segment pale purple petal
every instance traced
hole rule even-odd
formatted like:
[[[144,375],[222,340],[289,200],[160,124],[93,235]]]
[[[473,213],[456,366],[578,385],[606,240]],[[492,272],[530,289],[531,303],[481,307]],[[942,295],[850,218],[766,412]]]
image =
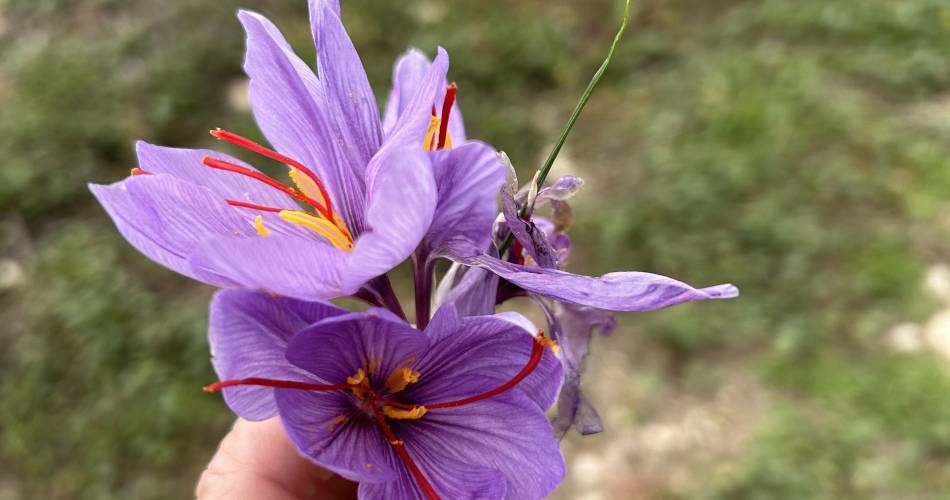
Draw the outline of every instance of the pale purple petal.
[[[518,392],[510,391],[493,398],[457,408],[430,411],[425,417],[409,424],[394,426],[394,430],[400,438],[424,450],[452,450],[457,459],[464,463],[488,467],[500,471],[508,481],[505,498],[515,500],[543,499],[558,485],[565,475],[565,467],[558,443],[549,422],[528,397]]]
[[[541,188],[536,199],[536,204],[544,202],[548,200],[564,201],[571,198],[583,187],[584,183],[583,179],[579,177],[570,175],[560,177],[552,186]]]
[[[226,276],[203,276],[188,265],[187,260],[200,242],[208,238],[221,237],[236,241],[256,234],[250,219],[244,219],[219,196],[206,188],[165,174],[132,177],[108,186],[90,185],[91,190],[113,219],[119,230],[131,244],[152,260],[187,276],[218,286],[229,286],[235,282]]]
[[[348,294],[340,290],[341,271],[348,262],[349,254],[330,245],[312,240],[283,234],[272,234],[268,236],[255,236],[243,239],[222,237],[206,240],[195,249],[191,264],[195,272],[202,278],[208,280],[218,277],[229,280],[244,288],[257,289],[306,300],[323,300]]]
[[[559,267],[556,253],[549,243],[547,235],[542,229],[538,228],[532,220],[525,220],[519,217],[517,206],[514,199],[507,193],[502,194],[504,216],[509,229],[517,241],[521,244],[525,251],[535,262],[538,266],[544,268],[555,269]]]
[[[244,68],[250,78],[249,91],[252,110],[257,124],[274,148],[307,166],[319,176],[329,193],[335,209],[355,231],[361,227],[362,204],[365,190],[361,175],[365,164],[354,165],[343,154],[340,144],[335,140],[336,132],[326,109],[324,90],[311,69],[297,56],[275,26],[263,16],[242,10],[238,15],[247,33],[247,52]]]
[[[499,277],[497,275],[484,269],[472,267],[467,269],[461,280],[448,294],[444,302],[454,304],[462,316],[472,316],[492,314],[495,310]]]
[[[387,135],[384,147],[405,146],[413,146],[421,148],[430,122],[432,105],[435,105],[440,92],[444,92],[444,84],[449,65],[448,55],[440,46],[437,55],[430,67],[421,84],[398,116],[392,129]]]
[[[366,281],[387,272],[410,256],[422,240],[431,223],[436,204],[436,190],[428,159],[419,146],[400,148],[386,148],[374,159],[371,167],[375,174],[369,181],[370,194],[367,203],[366,224],[368,229],[357,239],[349,262],[342,274],[342,287],[348,294],[354,292]]]
[[[140,168],[151,174],[168,174],[189,182],[208,188],[221,198],[247,202],[278,208],[288,208],[293,209],[298,206],[289,196],[260,182],[245,176],[208,167],[203,164],[204,157],[211,157],[256,170],[251,166],[236,158],[212,150],[196,149],[183,149],[158,146],[139,141],[136,145],[136,152]]]
[[[310,0],[311,25],[316,49],[319,75],[326,96],[325,108],[335,125],[334,141],[345,153],[353,166],[365,167],[381,145],[382,135],[376,99],[371,88],[361,61],[340,19],[338,3],[318,0]]]
[[[476,252],[475,248],[461,245],[447,250],[446,256],[465,265],[484,268],[528,291],[559,300],[597,308],[618,311],[646,311],[664,308],[690,301],[733,298],[738,296],[738,289],[730,283],[699,289],[673,279],[655,274],[639,272],[613,272],[596,278],[568,273],[558,270],[524,266],[502,261]]]
[[[491,228],[497,212],[497,196],[506,174],[506,168],[500,160],[497,152],[489,146],[478,142],[470,142],[449,150],[436,151],[430,154],[433,172],[438,192],[438,204],[424,245],[427,251],[456,239],[465,240],[478,247],[487,247],[491,237]]]
[[[400,115],[405,111],[416,92],[423,84],[424,79],[432,64],[426,56],[418,49],[412,48],[398,58],[393,67],[392,86],[386,106],[383,124],[384,133],[388,136],[394,128]],[[462,144],[465,140],[465,129],[457,99],[451,110],[448,129],[449,136],[454,144]],[[434,104],[440,117],[447,86],[444,82],[442,87],[435,96]]]
[[[616,320],[610,312],[584,306],[556,303],[552,312],[544,302],[539,301],[548,317],[549,324],[562,349],[565,368],[565,382],[558,399],[557,415],[554,421],[555,430],[562,436],[572,426],[583,435],[601,432],[603,428],[599,415],[583,394],[580,387],[581,377],[585,368],[585,361],[588,354],[591,338],[595,330],[599,330],[602,335],[610,335],[616,327]]]
[[[225,290],[217,293],[211,302],[209,324],[209,340],[213,365],[220,380],[230,380],[254,377],[312,382],[313,377],[307,372],[289,363],[285,357],[288,342],[290,338],[310,325],[327,318],[348,312],[329,303],[317,302],[305,302],[283,297],[274,297],[266,293],[238,290]],[[239,386],[223,389],[224,399],[235,414],[249,420],[263,420],[275,416],[277,412],[272,388],[256,386]]]

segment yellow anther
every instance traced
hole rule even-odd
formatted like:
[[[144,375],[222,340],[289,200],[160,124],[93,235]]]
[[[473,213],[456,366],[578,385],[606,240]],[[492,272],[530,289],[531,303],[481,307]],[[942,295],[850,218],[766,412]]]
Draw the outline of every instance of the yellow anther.
[[[319,202],[323,207],[327,207],[327,200],[323,197],[322,193],[316,183],[311,178],[295,168],[290,168],[289,175],[294,184],[300,192],[312,199]]]
[[[545,337],[542,337],[538,339],[540,343],[550,348],[555,355],[560,355],[560,347],[554,339],[549,339]]]
[[[440,121],[439,117],[432,116],[430,119],[430,123],[426,132],[423,144],[423,149],[426,151],[433,151],[437,146],[434,142],[439,131]]]
[[[363,369],[359,368],[356,374],[352,376],[347,377],[346,384],[354,385],[358,385],[362,383],[366,379],[366,375]]]
[[[411,419],[409,420],[419,419],[427,413],[427,408],[424,406],[416,406],[409,410],[396,408],[391,406],[384,406],[382,410],[385,416],[394,419]]]
[[[404,441],[400,440],[389,440],[390,444],[394,446],[399,446],[404,444]]]
[[[282,210],[278,215],[283,219],[294,224],[300,225],[317,233],[324,237],[335,247],[343,251],[351,252],[353,246],[344,233],[335,225],[325,219],[316,216],[306,212],[300,211]]]
[[[386,389],[391,393],[395,393],[401,391],[406,388],[408,384],[418,382],[420,375],[420,373],[407,367],[402,367],[393,371],[388,378],[385,385]]]
[[[261,215],[257,215],[254,220],[253,223],[254,226],[258,235],[262,236],[266,236],[270,235],[270,229],[266,228],[263,222],[263,218]]]
[[[375,373],[375,371],[378,366],[378,362],[375,360],[370,360],[367,367],[368,368],[368,372],[371,374]]]

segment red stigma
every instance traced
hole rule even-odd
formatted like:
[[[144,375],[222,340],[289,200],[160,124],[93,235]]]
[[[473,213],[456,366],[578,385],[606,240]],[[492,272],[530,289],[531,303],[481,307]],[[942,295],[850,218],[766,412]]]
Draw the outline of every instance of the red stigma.
[[[151,175],[151,173],[137,167],[131,169],[130,174],[132,176]]]
[[[222,129],[216,129],[209,132],[212,136],[218,139],[238,146],[298,170],[311,179],[317,187],[326,204],[325,211],[315,206],[329,221],[334,222],[332,215],[332,206],[330,198],[325,186],[316,174],[310,169],[301,163],[291,158],[274,151],[246,138]]]
[[[447,87],[445,97],[442,106],[442,111],[439,134],[438,137],[437,149],[441,149],[445,147],[448,131],[448,126],[452,108],[456,100],[457,86],[454,82]]]

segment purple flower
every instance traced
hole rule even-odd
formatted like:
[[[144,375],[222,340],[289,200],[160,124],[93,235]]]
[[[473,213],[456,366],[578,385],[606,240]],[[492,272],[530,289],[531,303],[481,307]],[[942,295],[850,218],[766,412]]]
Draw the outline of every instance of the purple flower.
[[[211,135],[290,167],[291,187],[228,155],[208,150],[173,149],[138,143],[139,166],[129,178],[109,186],[89,186],[128,241],[151,259],[185,275],[216,286],[261,289],[299,298],[318,299],[357,294],[383,306],[385,290],[363,285],[393,268],[417,250],[460,239],[487,244],[495,193],[505,174],[494,150],[485,144],[465,140],[464,129],[455,99],[456,87],[445,85],[449,59],[442,48],[432,63],[417,51],[409,51],[395,65],[393,87],[385,118],[382,123],[363,66],[340,20],[338,0],[310,0],[310,11],[320,79],[292,50],[275,26],[263,16],[242,10],[238,16],[247,33],[247,53],[244,67],[250,79],[250,100],[255,119],[273,150],[221,129]]]
[[[210,334],[215,368],[223,382],[209,386],[209,390],[223,389],[228,405],[241,417],[257,420],[279,415],[294,444],[312,461],[360,483],[360,498],[543,498],[562,480],[565,470],[558,444],[544,411],[553,403],[562,382],[562,366],[542,334],[531,336],[535,328],[522,316],[506,314],[461,319],[451,305],[439,309],[424,333],[414,329],[382,308],[347,314],[332,306],[271,297],[256,291],[221,291],[213,302]]]

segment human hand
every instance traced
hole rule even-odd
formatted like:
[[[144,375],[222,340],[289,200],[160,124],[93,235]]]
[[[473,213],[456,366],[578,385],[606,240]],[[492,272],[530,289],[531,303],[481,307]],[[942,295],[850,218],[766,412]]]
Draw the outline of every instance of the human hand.
[[[356,499],[356,484],[314,464],[301,456],[287,436],[279,419],[277,417],[261,422],[254,422],[238,419],[224,439],[199,480],[195,494],[198,500],[346,500]]]

